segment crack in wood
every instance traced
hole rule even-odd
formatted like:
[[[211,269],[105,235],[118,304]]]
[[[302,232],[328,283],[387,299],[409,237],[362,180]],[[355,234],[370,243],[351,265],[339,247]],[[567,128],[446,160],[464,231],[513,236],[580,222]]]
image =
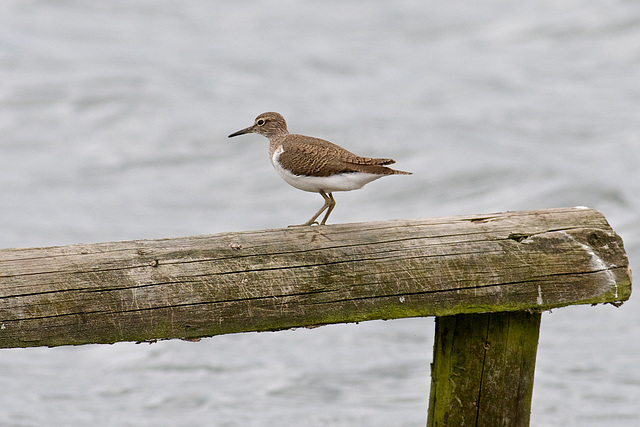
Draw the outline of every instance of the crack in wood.
[[[63,247],[0,250],[0,316],[11,319],[1,321],[0,347],[99,342],[133,339],[208,336],[231,331],[274,330],[317,324],[484,311],[539,310],[573,304],[609,303],[627,300],[631,291],[631,280],[623,244],[600,213],[592,210],[558,209],[542,211],[328,226],[322,228],[231,233],[171,239],[93,244]],[[311,236],[327,237],[310,243]]]

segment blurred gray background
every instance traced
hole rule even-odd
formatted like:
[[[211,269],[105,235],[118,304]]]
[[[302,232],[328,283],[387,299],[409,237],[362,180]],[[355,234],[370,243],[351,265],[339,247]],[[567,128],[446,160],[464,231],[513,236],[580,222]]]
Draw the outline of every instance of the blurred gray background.
[[[58,2],[9,0],[0,5],[0,247],[25,247],[191,235],[278,227],[303,222],[322,205],[320,196],[291,188],[274,173],[267,156],[267,139],[253,135],[227,140],[227,134],[247,126],[263,111],[278,111],[286,117],[291,131],[328,139],[360,155],[395,158],[399,169],[415,172],[412,177],[388,177],[355,192],[336,193],[337,206],[329,222],[352,222],[585,205],[602,211],[624,240],[632,267],[640,266],[640,3],[631,0],[510,2],[505,0],[473,2],[360,1],[160,1]],[[4,426],[83,425],[144,426],[414,426],[425,425],[433,334],[433,319],[410,319],[274,333],[222,336],[195,343],[172,341],[148,345],[131,344],[0,351],[0,424]],[[571,307],[543,314],[533,401],[532,426],[640,426],[640,315],[636,295],[623,306]]]

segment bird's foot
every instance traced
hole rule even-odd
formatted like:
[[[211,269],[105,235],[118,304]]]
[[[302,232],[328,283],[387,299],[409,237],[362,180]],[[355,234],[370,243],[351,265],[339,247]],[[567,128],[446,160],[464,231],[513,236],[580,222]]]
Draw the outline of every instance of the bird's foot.
[[[302,224],[289,225],[288,227],[290,228],[301,227],[316,225],[321,225],[316,221],[312,221],[314,222],[309,222]]]

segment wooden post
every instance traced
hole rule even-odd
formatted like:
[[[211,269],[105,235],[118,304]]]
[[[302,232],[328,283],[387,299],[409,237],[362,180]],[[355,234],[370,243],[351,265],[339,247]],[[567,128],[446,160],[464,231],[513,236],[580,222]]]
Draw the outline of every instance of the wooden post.
[[[541,315],[537,313],[514,312],[512,313],[464,314],[436,318],[436,330],[431,378],[430,400],[427,427],[457,426],[493,426],[516,427],[529,425],[535,363]]]
[[[71,345],[180,338],[189,339],[239,332],[276,330],[379,319],[437,316],[428,426],[528,426],[541,311],[574,304],[622,303],[631,295],[631,273],[623,243],[600,213],[584,207],[532,211],[241,232],[179,238],[37,248],[0,250],[0,348]]]

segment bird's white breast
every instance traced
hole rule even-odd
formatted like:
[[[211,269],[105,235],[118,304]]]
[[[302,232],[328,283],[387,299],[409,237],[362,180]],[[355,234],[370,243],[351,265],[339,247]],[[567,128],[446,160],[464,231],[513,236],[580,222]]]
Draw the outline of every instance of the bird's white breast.
[[[284,148],[280,145],[273,153],[271,157],[272,165],[285,182],[294,187],[304,191],[315,192],[322,190],[326,192],[343,191],[348,191],[362,188],[366,184],[385,175],[374,174],[359,172],[342,173],[324,177],[319,177],[300,175],[296,175],[282,167],[279,161],[280,155],[284,152]]]

